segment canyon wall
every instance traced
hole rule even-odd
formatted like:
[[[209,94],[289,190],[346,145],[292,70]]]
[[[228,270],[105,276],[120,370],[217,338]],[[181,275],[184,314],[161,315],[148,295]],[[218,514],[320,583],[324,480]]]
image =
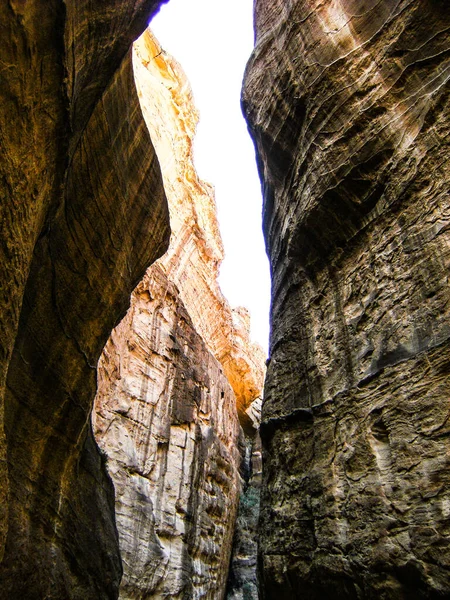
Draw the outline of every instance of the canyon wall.
[[[246,72],[242,103],[256,145],[264,195],[264,226],[272,273],[272,332],[261,429],[263,460],[259,561],[263,598],[430,599],[450,596],[449,353],[450,181],[449,88],[450,12],[446,3],[438,0],[383,0],[365,3],[352,0],[257,0],[255,4],[256,46]]]
[[[240,428],[237,416],[235,395],[220,366],[196,331],[176,287],[159,265],[154,265],[133,293],[131,308],[108,342],[100,362],[98,394],[95,407],[95,435],[107,458],[107,465],[115,487],[117,524],[124,570],[120,593],[120,598],[208,598],[212,600],[222,598],[226,580],[240,486],[239,468],[241,459],[239,449]]]
[[[219,268],[224,256],[217,220],[213,187],[199,178],[195,170],[193,146],[196,126],[199,117],[187,78],[177,61],[162,49],[148,30],[134,45],[134,69],[142,110],[161,165],[164,187],[168,197],[172,236],[169,250],[160,262],[168,276],[177,286],[197,330],[213,354],[222,365],[236,395],[240,414],[244,415],[249,405],[260,393],[265,375],[264,353],[259,345],[249,340],[250,319],[248,311],[242,307],[231,309],[218,284]]]
[[[116,516],[124,573],[120,589],[120,598],[183,598],[219,600],[224,597],[242,479],[240,473],[244,440],[238,417],[238,407],[245,426],[251,421],[245,410],[261,392],[264,375],[264,354],[260,347],[249,341],[249,313],[242,308],[232,310],[220,291],[217,278],[223,251],[216,215],[213,188],[198,178],[193,161],[193,139],[198,118],[189,84],[179,65],[159,45],[149,30],[134,44],[133,57],[136,82],[142,108],[160,164],[169,206],[172,234],[168,252],[150,268],[132,295],[130,311],[114,331],[99,362],[99,385],[94,414],[95,437],[103,451],[116,493]]]
[[[169,234],[168,212],[159,166],[142,115],[134,82],[130,45],[143,30],[160,3],[153,0],[135,2],[111,0],[95,8],[87,1],[22,2],[13,0],[1,4],[2,66],[0,73],[1,214],[2,230],[1,246],[0,353],[0,598],[97,600],[117,597],[121,568],[114,514],[113,490],[92,435],[89,417],[96,388],[96,363],[111,330],[127,309],[130,294],[148,266],[167,249]]]

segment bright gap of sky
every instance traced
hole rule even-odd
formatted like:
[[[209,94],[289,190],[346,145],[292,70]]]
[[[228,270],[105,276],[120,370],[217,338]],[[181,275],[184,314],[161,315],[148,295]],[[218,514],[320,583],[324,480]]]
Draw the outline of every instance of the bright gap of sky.
[[[226,3],[207,0],[170,0],[151,21],[151,27],[162,47],[180,63],[190,82],[200,117],[194,148],[196,168],[201,178],[213,184],[215,188],[219,223],[225,250],[225,259],[221,267],[219,280],[222,291],[232,306],[246,306],[251,313],[251,337],[267,351],[269,331],[270,278],[261,228],[262,200],[253,147],[240,109],[240,93],[245,66],[253,48],[253,0],[230,0]]]

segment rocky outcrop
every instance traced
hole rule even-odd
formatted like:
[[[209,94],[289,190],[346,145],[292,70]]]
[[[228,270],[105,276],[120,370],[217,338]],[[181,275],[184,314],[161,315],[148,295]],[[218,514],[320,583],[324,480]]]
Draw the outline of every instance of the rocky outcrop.
[[[260,506],[261,472],[261,440],[258,432],[260,421],[261,399],[256,399],[251,406],[250,419],[253,425],[252,430],[248,427],[245,442],[245,452],[242,465],[243,487],[241,492],[235,529],[232,554],[227,585],[227,600],[259,600],[257,573],[257,547]]]
[[[109,339],[99,364],[99,387],[95,409],[95,436],[105,455],[116,492],[116,516],[124,570],[120,598],[184,598],[217,600],[224,597],[241,484],[240,469],[243,438],[238,418],[237,402],[242,411],[260,394],[264,375],[264,357],[261,349],[249,341],[249,316],[245,309],[231,309],[218,287],[217,276],[223,252],[216,216],[213,189],[198,178],[193,164],[192,145],[198,116],[193,104],[190,87],[179,65],[161,49],[149,30],[134,46],[134,69],[141,104],[161,166],[170,209],[172,235],[169,250],[148,272],[133,294],[130,310]]]
[[[449,508],[449,264],[449,132],[450,14],[443,2],[401,0],[372,2],[296,0],[278,2],[256,1],[256,47],[246,73],[243,104],[256,145],[264,192],[264,227],[272,268],[272,336],[261,429],[263,447],[262,516],[260,526],[260,570],[264,598],[441,598],[450,595]]]
[[[92,436],[89,418],[96,386],[96,362],[111,330],[127,309],[130,293],[147,268],[167,248],[169,228],[167,208],[158,163],[142,116],[133,79],[130,46],[161,2],[109,1],[94,9],[90,1],[8,2],[1,5],[2,45],[0,138],[2,159],[0,166],[2,235],[1,250],[1,383],[0,464],[0,598],[96,599],[116,598],[121,570],[114,516],[113,491]]]

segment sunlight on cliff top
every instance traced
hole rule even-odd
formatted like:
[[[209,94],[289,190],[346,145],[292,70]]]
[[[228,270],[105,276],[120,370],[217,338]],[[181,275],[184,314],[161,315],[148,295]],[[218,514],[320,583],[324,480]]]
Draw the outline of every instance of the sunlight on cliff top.
[[[231,304],[245,306],[250,310],[252,338],[261,344],[267,352],[268,343],[270,290],[269,268],[261,230],[261,214],[262,200],[253,147],[240,108],[240,93],[244,69],[253,47],[253,0],[233,0],[225,5],[218,5],[208,0],[193,0],[187,4],[184,0],[170,0],[150,24],[164,49],[178,60],[189,78],[200,115],[200,119],[195,142],[196,167],[200,176],[215,186],[218,215],[225,251],[225,259],[221,267],[219,281],[223,292]]]

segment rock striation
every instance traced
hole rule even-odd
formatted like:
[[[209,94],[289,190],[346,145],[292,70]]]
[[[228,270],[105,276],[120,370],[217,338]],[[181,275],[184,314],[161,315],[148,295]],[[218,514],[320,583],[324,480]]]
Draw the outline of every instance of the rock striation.
[[[113,490],[92,435],[89,418],[96,387],[96,363],[111,330],[127,309],[130,293],[145,272],[146,267],[166,250],[169,236],[168,212],[159,166],[142,115],[134,82],[130,46],[162,2],[150,0],[136,2],[112,0],[95,7],[88,0],[29,2],[11,1],[0,5],[2,40],[0,80],[1,204],[0,395],[0,598],[97,600],[117,597],[121,568],[115,524]]]
[[[225,586],[240,488],[239,466],[241,461],[239,449],[240,430],[234,393],[220,366],[196,331],[176,288],[159,264],[150,270],[133,294],[131,307],[126,317],[114,331],[102,355],[95,415],[95,435],[106,456],[116,495],[116,515],[124,573],[120,594],[120,598],[222,598]]]
[[[263,598],[364,598],[415,599],[442,598],[450,595],[449,428],[450,356],[449,349],[450,183],[449,86],[450,14],[444,2],[425,0],[383,0],[376,2],[294,0],[272,2],[257,0],[255,6],[256,45],[246,72],[242,103],[256,145],[264,195],[264,227],[272,273],[272,334],[261,429],[263,460],[259,562]]]
[[[218,226],[213,187],[199,178],[195,170],[193,146],[196,127],[199,118],[187,78],[177,61],[165,52],[148,30],[134,45],[134,70],[143,113],[161,165],[165,189],[168,197],[172,234],[169,250],[160,261],[169,279],[175,283],[197,330],[212,353],[222,365],[235,393],[240,414],[244,415],[251,402],[261,393],[265,374],[265,356],[261,347],[250,340],[250,317],[247,309],[240,307],[231,309],[218,284],[219,267],[223,259],[223,248]]]
[[[94,414],[95,437],[103,451],[116,493],[116,517],[124,573],[120,589],[121,599],[147,598],[200,599],[218,600],[224,597],[241,485],[240,470],[244,443],[237,407],[242,413],[261,392],[264,375],[264,356],[261,348],[249,341],[249,313],[243,308],[232,310],[220,291],[217,276],[223,252],[216,216],[213,188],[199,179],[194,168],[192,144],[198,117],[186,77],[175,60],[162,50],[149,30],[134,44],[133,59],[136,82],[142,108],[159,160],[169,204],[172,234],[168,252],[148,270],[143,280],[133,292],[130,309],[107,343],[99,363],[99,385]]]

